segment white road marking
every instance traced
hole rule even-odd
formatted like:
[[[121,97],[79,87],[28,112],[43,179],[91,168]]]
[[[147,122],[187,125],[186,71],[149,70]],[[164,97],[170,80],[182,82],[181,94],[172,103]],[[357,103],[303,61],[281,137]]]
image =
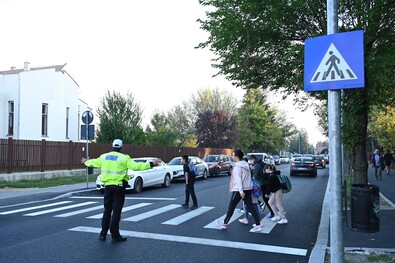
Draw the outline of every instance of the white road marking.
[[[204,227],[204,228],[217,229],[222,229],[218,226],[217,221],[223,221],[225,219],[226,215],[226,214],[224,215],[210,223],[205,226]],[[237,219],[244,214],[238,213],[238,209],[235,209],[233,214],[230,220],[229,220],[228,224],[232,223],[233,221]]]
[[[124,221],[128,221],[137,222],[154,216],[171,210],[181,207],[181,205],[178,205],[173,204],[153,210],[147,212],[134,216],[124,219],[122,220]]]
[[[133,210],[150,205],[153,203],[138,203],[140,204],[136,204],[131,206],[124,207],[122,210],[122,212],[125,212]],[[86,217],[89,219],[101,219],[103,215],[101,212],[100,214],[97,214],[92,216]]]
[[[99,206],[92,207],[84,209],[62,214],[56,215],[53,217],[66,217],[73,216],[75,215],[84,213],[96,210],[103,209],[103,205],[99,205]]]
[[[307,256],[307,249],[302,249],[296,248],[275,246],[269,245],[263,245],[254,243],[234,242],[236,241],[219,240],[202,238],[198,238],[183,236],[170,235],[144,232],[128,231],[120,230],[121,235],[130,237],[135,238],[141,238],[159,240],[174,242],[185,243],[200,245],[221,247],[228,248],[249,250],[262,252],[266,252],[286,254],[292,255],[303,256]],[[82,232],[92,233],[99,234],[102,230],[99,228],[79,226],[74,228],[68,229],[69,231]]]
[[[262,230],[258,232],[254,232],[257,233],[269,234],[274,227],[276,226],[277,222],[270,221],[272,220],[266,216],[259,222],[261,222]],[[268,215],[270,215],[269,213]]]
[[[51,203],[49,204],[37,206],[25,208],[14,210],[3,212],[0,213],[0,215],[6,215],[15,213],[28,211],[37,209],[49,207],[59,205],[74,202],[72,201],[63,201],[61,202]]]
[[[126,200],[151,200],[166,201],[170,201],[177,200],[177,198],[164,198],[146,197],[125,197]],[[103,196],[99,197],[80,196],[79,196],[74,196],[69,198],[80,199],[101,199],[105,198]]]
[[[187,221],[204,213],[214,208],[215,207],[211,207],[203,206],[196,209],[174,218],[164,222],[161,224],[172,225],[178,225]]]
[[[36,212],[28,214],[24,214],[24,216],[35,216],[50,213],[65,210],[77,207],[79,207],[83,206],[98,203],[96,202],[85,202],[83,203],[82,203],[66,206],[51,209],[38,212]]]

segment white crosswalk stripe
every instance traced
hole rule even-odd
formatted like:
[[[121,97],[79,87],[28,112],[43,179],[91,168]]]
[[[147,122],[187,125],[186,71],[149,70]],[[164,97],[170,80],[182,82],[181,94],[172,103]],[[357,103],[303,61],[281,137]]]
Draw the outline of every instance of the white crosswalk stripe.
[[[62,214],[56,215],[53,217],[68,217],[80,214],[85,213],[96,210],[103,209],[103,205],[98,205],[100,206],[96,206],[84,209]]]
[[[64,201],[60,202],[52,203],[49,204],[37,206],[25,208],[8,211],[2,212],[1,211],[0,215],[7,215],[22,212],[34,210],[42,208],[45,208],[59,205],[73,202],[71,201]]]
[[[72,205],[56,208],[51,209],[38,212],[31,213],[27,214],[24,214],[24,216],[35,216],[50,213],[65,210],[78,207],[84,206],[97,203],[98,202],[94,202],[90,201],[91,202],[86,202]]]
[[[215,207],[209,207],[203,206],[184,214],[169,220],[162,223],[162,224],[171,225],[178,225],[187,221],[191,219],[201,215],[206,212],[209,211]]]
[[[146,212],[138,215],[123,219],[123,221],[129,221],[136,222],[152,217],[156,215],[161,214],[174,209],[181,207],[181,205],[178,205],[172,204],[170,205]]]
[[[204,227],[204,228],[217,229],[221,229],[218,225],[218,221],[223,221],[225,219],[226,215],[227,214],[225,214],[218,218],[212,222],[205,226]],[[230,220],[229,220],[228,224],[232,223],[234,221],[244,214],[239,214],[237,210],[238,209],[235,209],[233,214]]]
[[[153,203],[140,203],[135,205],[124,207],[122,210],[122,212],[125,212],[133,210],[150,205]],[[86,218],[93,219],[101,219],[103,215],[101,212],[100,214],[98,214],[91,216],[90,216]]]

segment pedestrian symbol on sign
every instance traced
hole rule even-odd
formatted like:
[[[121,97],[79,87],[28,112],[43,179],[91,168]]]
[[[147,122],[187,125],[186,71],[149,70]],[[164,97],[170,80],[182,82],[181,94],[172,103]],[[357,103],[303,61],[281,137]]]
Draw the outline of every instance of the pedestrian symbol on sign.
[[[354,72],[334,45],[332,42],[320,63],[311,80],[310,83],[327,82],[329,81],[346,80],[358,79]]]

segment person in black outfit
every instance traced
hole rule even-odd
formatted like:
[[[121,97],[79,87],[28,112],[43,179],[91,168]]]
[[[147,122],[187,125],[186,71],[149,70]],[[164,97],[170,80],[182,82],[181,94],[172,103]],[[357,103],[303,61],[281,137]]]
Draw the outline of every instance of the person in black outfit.
[[[390,169],[391,165],[394,161],[394,157],[393,156],[390,152],[390,150],[387,150],[387,153],[385,153],[383,159],[384,157],[384,162],[386,170],[387,170],[387,174],[391,173],[390,172]]]
[[[198,208],[198,205],[196,196],[194,188],[195,178],[196,175],[194,171],[193,172],[190,166],[194,164],[189,164],[188,161],[189,157],[186,155],[182,155],[181,158],[181,163],[183,164],[183,168],[185,179],[186,184],[185,195],[185,202],[181,205],[184,207],[189,207],[189,200],[190,196],[191,196],[193,203],[193,207],[192,205],[191,209],[195,209]]]
[[[262,193],[262,195],[264,203],[268,208],[270,212],[270,214],[269,218],[273,218],[275,215],[272,209],[268,203],[269,199],[266,195],[270,195],[267,190],[268,189],[269,175],[265,171],[264,167],[265,165],[262,160],[258,159],[255,155],[251,155],[250,159],[252,160],[254,166],[254,170],[253,175],[259,182]]]

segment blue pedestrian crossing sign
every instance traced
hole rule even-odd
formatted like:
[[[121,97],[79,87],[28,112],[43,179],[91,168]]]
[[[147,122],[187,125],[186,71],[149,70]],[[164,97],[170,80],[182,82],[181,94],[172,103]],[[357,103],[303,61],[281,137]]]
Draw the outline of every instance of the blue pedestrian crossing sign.
[[[329,35],[308,39],[305,42],[304,86],[304,90],[308,92],[312,91],[333,90],[355,88],[364,88],[364,69],[363,36],[363,30],[349,32]]]

